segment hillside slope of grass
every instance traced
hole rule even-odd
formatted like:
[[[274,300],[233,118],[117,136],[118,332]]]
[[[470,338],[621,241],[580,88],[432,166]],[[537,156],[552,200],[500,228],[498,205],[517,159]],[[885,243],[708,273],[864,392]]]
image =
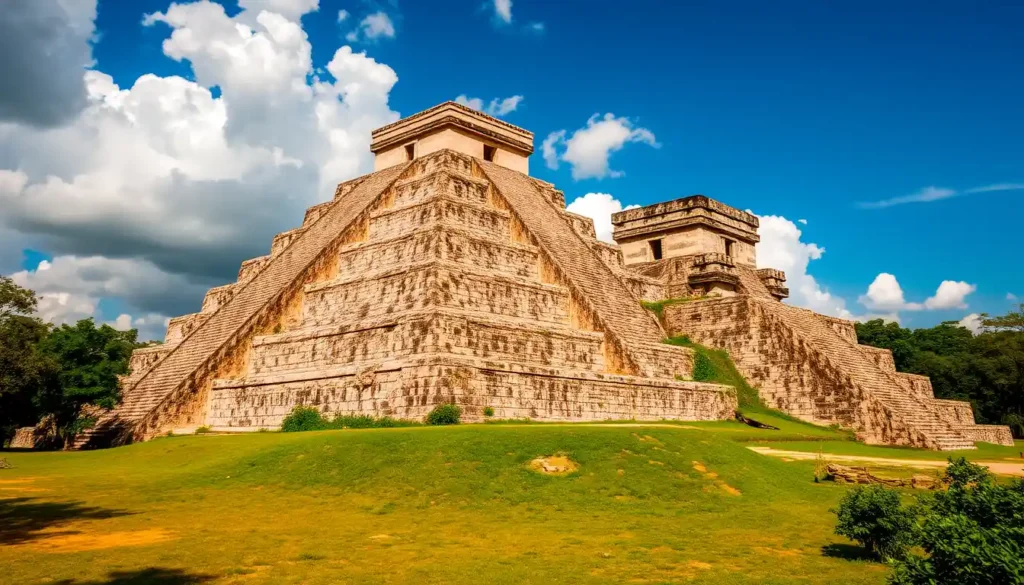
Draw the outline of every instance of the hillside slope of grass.
[[[811,482],[813,462],[787,463],[752,453],[734,438],[765,433],[733,422],[678,426],[580,425],[473,425],[445,428],[409,428],[168,438],[122,448],[86,453],[5,453],[15,469],[0,472],[0,582],[25,584],[57,581],[76,584],[175,583],[718,583],[884,583],[885,566],[848,558],[851,547],[832,533],[833,517],[828,511],[845,489]],[[532,458],[563,453],[580,465],[578,471],[558,478],[530,470]]]

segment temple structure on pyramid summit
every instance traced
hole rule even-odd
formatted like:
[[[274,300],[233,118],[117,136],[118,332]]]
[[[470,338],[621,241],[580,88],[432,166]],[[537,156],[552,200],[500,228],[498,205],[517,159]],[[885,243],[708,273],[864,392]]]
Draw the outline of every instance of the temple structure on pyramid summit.
[[[296,405],[314,406],[324,412],[420,419],[438,403],[458,403],[467,421],[479,421],[489,406],[497,418],[528,418],[541,421],[658,420],[712,420],[732,418],[738,405],[734,388],[691,380],[694,350],[663,342],[681,334],[702,345],[725,349],[767,405],[813,423],[843,425],[867,442],[947,450],[972,448],[977,440],[1012,445],[1008,427],[975,425],[970,403],[935,399],[928,378],[897,372],[889,351],[858,345],[853,323],[783,304],[788,292],[782,271],[756,268],[757,217],[699,194],[614,214],[614,245],[597,240],[591,219],[567,211],[562,191],[528,175],[533,133],[449,101],[373,131],[374,172],[339,184],[333,199],[308,209],[299,227],[275,236],[266,255],[242,262],[237,281],[209,290],[199,312],[171,319],[164,343],[136,350],[123,385],[123,402],[75,440],[75,447],[110,446],[199,427],[235,431],[275,429]],[[656,313],[642,302],[666,301]]]

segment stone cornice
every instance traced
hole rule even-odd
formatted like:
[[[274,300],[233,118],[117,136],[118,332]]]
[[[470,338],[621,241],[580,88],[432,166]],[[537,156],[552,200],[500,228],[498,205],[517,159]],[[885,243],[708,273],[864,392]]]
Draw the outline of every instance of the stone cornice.
[[[706,226],[730,235],[740,241],[752,244],[756,244],[760,239],[756,233],[740,229],[703,215],[694,215],[652,225],[646,225],[628,228],[618,226],[614,229],[613,238],[620,243],[635,237],[644,237],[656,233],[675,230],[679,228],[697,225]]]
[[[377,153],[408,141],[413,137],[434,131],[447,126],[464,129],[469,132],[482,135],[498,143],[527,156],[533,153],[533,133],[454,102],[447,102],[372,131],[371,151]],[[443,113],[444,110],[451,110],[449,114],[427,121],[430,117]]]
[[[759,225],[758,218],[751,214],[729,206],[703,195],[698,194],[674,200],[616,213],[612,215],[612,223],[616,226],[632,221],[646,219],[681,211],[703,208],[720,214],[748,225],[755,231]]]

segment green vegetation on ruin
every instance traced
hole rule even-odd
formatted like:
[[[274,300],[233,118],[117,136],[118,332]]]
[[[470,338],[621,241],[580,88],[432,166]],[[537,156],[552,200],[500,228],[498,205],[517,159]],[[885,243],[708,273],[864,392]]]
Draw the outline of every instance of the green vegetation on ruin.
[[[110,571],[131,577],[170,575],[166,583],[326,583],[482,583],[595,583],[648,582],[737,583],[884,583],[887,567],[861,559],[848,541],[832,534],[834,519],[829,512],[846,488],[812,481],[814,462],[785,462],[746,450],[746,441],[827,438],[829,430],[772,418],[781,431],[759,430],[736,422],[629,425],[509,424],[172,437],[116,449],[89,452],[3,453],[15,469],[0,471],[0,582],[27,584],[54,581],[81,584],[149,582],[111,579]],[[545,476],[529,468],[533,458],[564,453],[580,468],[564,476]]]

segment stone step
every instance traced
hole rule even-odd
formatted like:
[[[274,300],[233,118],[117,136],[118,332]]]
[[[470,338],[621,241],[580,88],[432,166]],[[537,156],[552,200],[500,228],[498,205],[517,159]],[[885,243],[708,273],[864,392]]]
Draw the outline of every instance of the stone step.
[[[423,174],[396,182],[391,191],[393,198],[392,203],[396,206],[404,206],[422,202],[438,196],[444,196],[469,203],[483,206],[489,204],[489,183],[485,180],[444,168],[439,168],[431,172]]]
[[[476,232],[485,237],[511,240],[511,224],[509,212],[482,205],[474,204],[445,195],[440,195],[434,198],[405,205],[386,208],[372,213],[370,217],[369,234],[370,241],[393,238],[430,225],[440,223],[463,226]]]
[[[344,247],[339,255],[339,274],[344,275],[362,274],[368,271],[393,268],[404,264],[433,259],[472,265],[482,269],[524,278],[539,279],[539,252],[536,247],[512,242],[507,238],[496,239],[485,236],[459,225],[451,225],[444,223],[420,228],[393,238],[350,244]]]
[[[306,286],[301,325],[305,327],[336,324],[356,319],[380,317],[400,311],[441,307],[479,311],[488,314],[527,318],[546,325],[565,325],[569,323],[569,292],[562,287],[467,265],[438,260],[427,260],[393,268],[389,268]]]
[[[363,320],[341,326],[307,327],[284,333],[255,337],[247,375],[279,374],[295,370],[327,368],[365,362],[377,362],[425,353],[443,353],[488,359],[516,360],[541,366],[600,371],[605,369],[602,345],[604,334],[554,326],[544,327],[531,320],[498,317],[477,312],[446,309],[433,309],[424,311],[408,311],[382,318]]]

